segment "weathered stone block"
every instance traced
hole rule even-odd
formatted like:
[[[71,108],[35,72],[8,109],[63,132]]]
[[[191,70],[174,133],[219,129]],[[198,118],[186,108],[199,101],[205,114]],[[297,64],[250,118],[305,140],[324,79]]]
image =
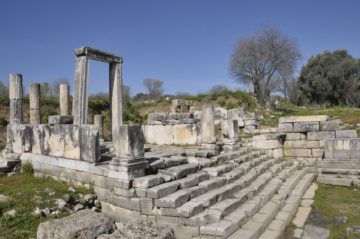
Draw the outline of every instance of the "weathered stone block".
[[[319,141],[314,141],[298,140],[294,141],[286,140],[284,144],[284,147],[287,148],[319,148]]]
[[[137,178],[136,177],[133,181],[133,187],[140,188],[149,188],[160,184],[164,182],[164,178],[160,175],[148,175],[148,176]]]
[[[334,139],[335,137],[335,132],[333,131],[321,131],[319,132],[308,132],[307,137],[308,140],[319,140]]]
[[[33,125],[32,127],[33,131],[32,144],[32,154],[48,155],[49,153],[49,146],[48,142],[50,135],[50,126],[48,125]]]
[[[295,122],[294,125],[294,132],[310,132],[319,131],[319,122],[314,122],[308,121],[310,122]]]
[[[7,139],[11,141],[7,143],[11,145],[11,146],[14,153],[18,153],[31,152],[32,148],[32,135],[33,137],[32,130],[32,126],[30,125],[18,124],[9,124],[7,127]]]
[[[315,158],[322,158],[324,155],[324,149],[317,148],[313,148],[312,151],[312,156]]]
[[[336,137],[337,138],[357,138],[357,131],[355,130],[337,130],[335,131]]]
[[[254,149],[272,149],[281,148],[282,146],[282,142],[278,140],[274,139],[272,140],[266,140],[262,141],[256,140],[252,142],[252,145]]]
[[[146,142],[153,144],[163,145],[167,145],[174,144],[174,134],[173,125],[146,125],[143,127],[144,131],[144,135]]]
[[[198,130],[195,124],[178,124],[180,125],[175,125],[173,126],[174,144],[185,145],[193,145],[197,144],[198,132]]]
[[[49,115],[48,118],[48,124],[52,125],[65,124],[73,124],[74,117],[69,115],[64,116],[60,115]]]
[[[334,130],[338,129],[342,122],[340,119],[334,119],[336,120],[322,121],[320,123],[320,131],[325,131]]]
[[[293,123],[279,123],[278,126],[278,132],[293,132],[294,128]]]
[[[306,133],[287,133],[286,136],[286,140],[305,140],[306,138]],[[311,132],[311,133],[315,133],[316,132]],[[308,133],[310,134],[310,132]]]
[[[128,159],[142,159],[144,156],[144,138],[142,130],[140,125],[123,125],[114,127],[113,136],[114,147],[118,158],[123,160]]]
[[[312,157],[311,149],[284,149],[284,156],[287,157]]]
[[[97,126],[93,125],[82,125],[81,128],[81,137],[80,146],[81,154],[80,156],[81,160],[89,162],[96,162],[99,160],[100,152],[99,129]],[[64,149],[67,150],[67,148]],[[65,147],[67,146],[66,144]]]
[[[279,119],[279,123],[287,123],[304,122],[313,122],[326,121],[330,118],[326,115],[315,115],[313,116],[298,116],[280,117]]]

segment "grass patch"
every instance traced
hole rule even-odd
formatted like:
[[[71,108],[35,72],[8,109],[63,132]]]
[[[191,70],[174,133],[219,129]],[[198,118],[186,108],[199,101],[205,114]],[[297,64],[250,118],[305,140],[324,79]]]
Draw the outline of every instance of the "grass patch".
[[[319,212],[325,216],[331,221],[333,220],[334,216],[348,216],[348,223],[339,225],[329,224],[328,227],[330,230],[330,239],[341,238],[346,238],[344,231],[347,227],[351,227],[352,225],[356,225],[360,226],[360,191],[358,188],[350,187],[344,187],[328,185],[320,184],[316,192],[315,197],[315,201],[313,205],[313,209],[318,212]]]
[[[54,218],[52,215],[45,218],[33,215],[32,214],[37,207],[43,209],[47,207],[52,208],[56,208],[55,199],[63,198],[65,194],[71,195],[74,199],[79,199],[79,193],[85,194],[91,192],[91,190],[81,187],[74,187],[76,192],[68,192],[69,184],[56,181],[50,178],[37,178],[32,176],[18,175],[20,176],[0,177],[0,194],[10,197],[9,201],[0,203],[0,239],[31,238],[36,238],[36,231],[39,224],[44,221]],[[16,214],[14,218],[3,214],[11,209],[16,209]],[[47,187],[48,188],[56,193],[53,196],[44,191]],[[66,212],[61,212],[59,217],[63,217],[70,214]]]

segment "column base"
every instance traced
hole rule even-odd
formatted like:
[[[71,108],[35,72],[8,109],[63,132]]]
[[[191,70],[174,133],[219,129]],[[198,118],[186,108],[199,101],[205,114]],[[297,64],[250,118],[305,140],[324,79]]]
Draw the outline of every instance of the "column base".
[[[133,160],[123,159],[114,158],[110,161],[109,168],[110,170],[108,176],[111,177],[123,180],[130,180],[135,178],[144,176],[145,174],[145,170],[148,166],[148,161],[143,159],[131,159]]]

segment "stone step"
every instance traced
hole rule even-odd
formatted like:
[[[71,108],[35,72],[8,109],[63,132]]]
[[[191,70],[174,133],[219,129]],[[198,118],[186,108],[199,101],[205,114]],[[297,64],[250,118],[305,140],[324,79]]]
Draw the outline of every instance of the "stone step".
[[[203,207],[203,211],[196,215],[194,213],[191,218],[182,220],[184,224],[193,226],[195,225],[199,226],[219,219],[230,213],[232,209],[236,208],[239,204],[243,202],[243,199],[234,197],[234,193],[238,192],[240,190],[245,187],[242,177],[237,182],[231,183],[224,186],[207,192],[195,198],[191,199],[190,203],[191,202],[197,202],[202,203]],[[280,162],[286,166],[287,162]],[[173,215],[176,215],[175,211],[170,213]],[[255,181],[254,185],[258,184]],[[220,210],[221,207],[224,210]]]
[[[202,235],[218,237],[219,238],[225,238],[235,231],[249,220],[249,218],[257,212],[262,205],[265,205],[281,186],[282,182],[277,176],[271,180],[263,183],[267,185],[254,196],[256,192],[249,194],[242,198],[237,198],[243,202],[241,206],[234,209],[229,213],[219,220],[217,221],[200,227],[200,231]],[[286,174],[290,175],[296,168],[289,166],[284,169],[280,172],[285,172]],[[245,188],[240,191],[245,191],[249,188]]]
[[[261,209],[250,217],[248,221],[238,230],[229,237],[229,238],[233,239],[238,238],[241,234],[241,238],[248,239],[254,239],[259,238],[261,234],[265,231],[267,227],[271,225],[277,219],[278,215],[282,216],[281,212],[296,211],[298,203],[300,199],[296,200],[295,195],[299,194],[304,193],[306,189],[310,184],[313,179],[314,174],[310,173],[305,175],[309,170],[308,169],[304,169],[299,171],[295,174],[290,176],[281,186],[279,190],[287,191],[289,192],[285,197],[278,193],[273,196],[270,201],[263,205]],[[262,238],[271,239],[270,235],[266,235]],[[284,228],[285,228],[288,223],[287,221]],[[295,203],[289,203],[294,201]]]
[[[189,192],[191,195],[190,188],[179,193],[176,192],[171,188],[168,190],[173,192],[164,197],[160,197],[155,201],[155,205],[159,207],[167,208],[171,208],[175,210],[171,210],[169,209],[164,211],[164,215],[172,216],[177,215],[176,208],[183,204],[187,203],[185,199],[186,198],[193,202],[202,202],[205,209],[206,208],[217,202],[222,200],[233,195],[237,191],[246,185],[253,180],[260,174],[254,168],[246,174],[235,182],[226,184],[226,177],[215,177],[201,182],[197,185],[201,188],[196,188],[195,195],[197,197],[187,197],[185,192]],[[275,164],[279,159],[273,159],[262,163],[269,168],[273,164]],[[159,195],[164,195],[164,190],[161,185],[155,189],[162,189]],[[181,211],[181,207],[179,210]]]
[[[264,230],[264,232],[260,235],[259,239],[277,239],[281,238],[284,231],[286,227],[294,216],[298,208],[302,198],[305,193],[310,186],[315,177],[314,173],[308,173],[302,178],[285,202],[285,205],[281,209],[276,215],[274,220],[272,220]]]
[[[158,172],[159,174],[164,175],[171,177],[171,180],[179,179],[183,178],[188,175],[194,173],[198,171],[198,164],[192,163],[188,164],[183,164],[178,166],[174,166],[169,168],[165,170],[161,169]]]

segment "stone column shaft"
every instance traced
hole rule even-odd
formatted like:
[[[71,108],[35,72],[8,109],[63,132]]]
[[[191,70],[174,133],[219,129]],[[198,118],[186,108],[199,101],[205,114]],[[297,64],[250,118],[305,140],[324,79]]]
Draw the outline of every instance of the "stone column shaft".
[[[214,117],[214,110],[212,106],[210,105],[204,105],[202,108],[201,118],[200,122],[201,142],[204,145],[211,144],[215,144],[216,142],[215,130]]]
[[[60,98],[59,96],[60,104],[60,114],[61,116],[65,116],[69,115],[70,112],[69,111],[70,102],[69,99],[69,85],[67,84],[61,84],[60,87]]]
[[[10,74],[9,81],[9,89],[10,109],[10,124],[22,124],[23,122],[23,92],[22,75],[20,74]]]
[[[88,61],[88,57],[86,56],[80,56],[76,58],[75,71],[75,79],[73,99],[73,107],[74,125],[82,125],[87,123],[88,103],[87,89]]]
[[[30,87],[29,93],[30,111],[30,124],[40,124],[41,120],[41,114],[40,107],[41,109],[40,102],[40,95],[41,93],[40,88],[40,84],[31,84]]]
[[[99,138],[102,139],[103,139],[103,116],[101,115],[94,115],[94,125],[98,126],[99,130]]]
[[[109,74],[110,92],[111,112],[112,126],[112,130],[113,132],[117,125],[118,126],[122,125],[123,121],[122,112],[122,72],[121,63],[110,63],[109,66]]]

